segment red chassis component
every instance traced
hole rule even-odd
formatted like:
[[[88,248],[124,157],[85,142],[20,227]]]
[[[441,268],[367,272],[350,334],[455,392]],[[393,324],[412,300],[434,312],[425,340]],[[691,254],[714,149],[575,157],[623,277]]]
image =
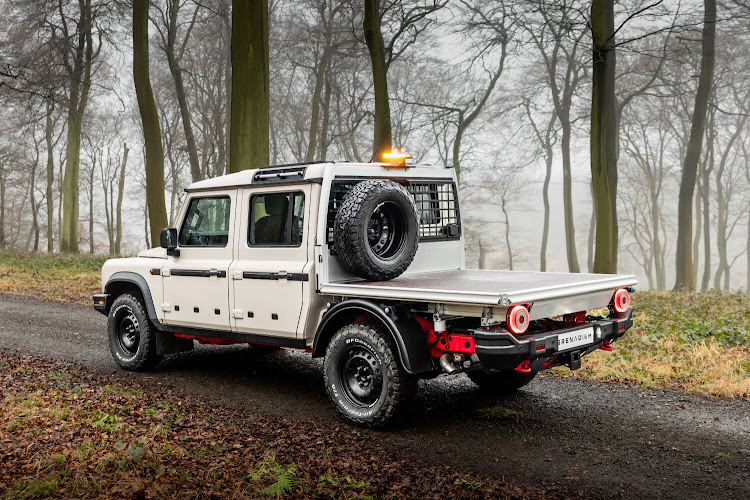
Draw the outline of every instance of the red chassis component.
[[[421,315],[415,313],[414,317],[426,334],[431,357],[435,358],[439,358],[446,352],[453,352],[470,354],[475,353],[475,343],[472,335],[451,333],[446,331],[440,332],[435,331],[433,322]]]

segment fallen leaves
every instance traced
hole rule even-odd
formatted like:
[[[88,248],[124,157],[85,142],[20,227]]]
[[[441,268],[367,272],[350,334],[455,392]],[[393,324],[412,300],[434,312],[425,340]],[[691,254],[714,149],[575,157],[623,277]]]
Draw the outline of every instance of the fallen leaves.
[[[323,427],[312,422],[266,417],[221,407],[204,408],[204,402],[174,397],[168,390],[138,387],[107,376],[90,373],[71,364],[6,353],[0,364],[0,491],[1,498],[36,498],[53,496],[67,498],[158,498],[167,497],[250,498],[283,496],[291,498],[333,497],[338,498],[423,497],[440,498],[555,498],[555,492],[516,487],[500,479],[470,476],[448,468],[423,466],[415,456],[394,456],[377,445],[377,433],[347,427]]]

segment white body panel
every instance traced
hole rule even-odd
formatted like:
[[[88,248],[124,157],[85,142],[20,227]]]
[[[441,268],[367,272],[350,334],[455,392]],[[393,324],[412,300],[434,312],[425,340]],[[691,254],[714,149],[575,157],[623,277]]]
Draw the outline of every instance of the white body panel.
[[[106,262],[102,272],[104,284],[115,271],[132,271],[144,277],[150,288],[159,320],[170,325],[213,329],[260,335],[305,339],[310,346],[318,324],[329,303],[344,297],[354,297],[413,302],[425,302],[449,315],[483,316],[492,307],[498,317],[510,304],[531,304],[531,320],[606,306],[616,288],[636,285],[634,276],[612,275],[578,275],[559,273],[523,273],[507,271],[473,271],[465,269],[463,230],[460,237],[428,239],[420,242],[415,259],[403,275],[389,282],[374,283],[366,282],[346,272],[328,246],[328,211],[333,182],[342,179],[351,182],[367,178],[389,178],[395,181],[456,182],[453,169],[425,167],[393,168],[383,164],[318,163],[300,167],[292,166],[246,171],[195,183],[187,189],[188,196],[175,225],[180,229],[191,198],[227,195],[232,200],[228,244],[222,248],[180,247],[180,257],[167,257],[164,249],[153,249],[143,252],[136,259],[116,259]],[[305,197],[302,245],[295,247],[261,247],[248,245],[251,195],[278,192],[301,191]],[[227,275],[205,277],[175,276],[174,271],[223,271]],[[277,275],[281,273],[293,274],[307,279],[257,279],[262,275]],[[162,277],[149,274],[152,268],[162,269]]]
[[[310,265],[312,250],[309,244],[309,221],[312,189],[310,184],[259,187],[250,189],[246,188],[241,191],[241,214],[237,242],[237,261],[232,265],[231,280],[233,302],[232,309],[233,313],[232,326],[235,331],[243,333],[259,333],[277,336],[296,337],[303,307],[303,294],[305,282],[300,280],[278,279],[252,279],[247,273],[256,274],[260,276],[271,274],[305,274]],[[248,244],[250,201],[252,195],[271,193],[287,193],[300,191],[305,197],[305,221],[301,246],[279,247],[252,247]]]
[[[235,223],[237,198],[237,189],[211,191],[210,197],[229,197],[230,202],[229,237],[225,247],[202,247],[180,246],[180,257],[167,257],[161,270],[163,289],[163,304],[155,304],[156,309],[164,311],[164,323],[171,325],[224,330],[230,330],[229,290],[227,274],[231,265],[235,258],[235,247],[236,234],[232,229]],[[209,193],[196,193],[187,196],[178,220],[183,221],[186,209],[193,198],[209,197]],[[209,272],[212,276],[189,276],[182,273]]]

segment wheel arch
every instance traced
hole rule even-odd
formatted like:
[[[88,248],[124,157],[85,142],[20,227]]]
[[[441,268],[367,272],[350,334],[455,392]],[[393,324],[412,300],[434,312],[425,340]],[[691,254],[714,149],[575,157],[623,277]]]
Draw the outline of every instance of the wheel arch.
[[[345,325],[354,323],[359,318],[368,313],[375,317],[386,329],[396,345],[400,362],[406,371],[411,374],[419,374],[432,371],[433,367],[426,338],[423,331],[406,307],[379,303],[362,299],[348,299],[335,304],[324,314],[316,331],[312,352],[312,357],[322,357],[325,353],[327,347],[334,334]]]
[[[139,297],[143,302],[146,308],[150,321],[156,325],[160,325],[156,312],[149,286],[145,279],[137,273],[125,271],[121,271],[113,274],[107,282],[105,286],[105,291],[109,296],[107,301],[106,314],[109,314],[109,310],[116,297],[125,293],[132,293]]]

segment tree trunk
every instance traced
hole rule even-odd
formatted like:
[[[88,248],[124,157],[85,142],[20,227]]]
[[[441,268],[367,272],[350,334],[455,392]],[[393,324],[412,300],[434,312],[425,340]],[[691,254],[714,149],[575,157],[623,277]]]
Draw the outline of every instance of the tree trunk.
[[[127,160],[129,150],[126,143],[122,143],[124,148],[118,182],[118,193],[116,209],[116,229],[114,253],[116,255],[122,255],[122,204],[124,193],[125,175]]]
[[[750,293],[750,211],[748,211],[748,222],[747,229],[746,234],[747,232],[747,240],[746,247],[749,251],[746,251],[746,293]]]
[[[62,222],[60,246],[60,251],[78,253],[78,247],[79,189],[78,185],[80,166],[80,147],[83,116],[87,104],[91,81],[91,70],[93,54],[92,27],[92,14],[90,0],[79,0],[80,16],[79,41],[70,88],[67,124],[68,122],[65,171],[63,181],[62,204]]]
[[[553,158],[552,153],[552,147],[547,148],[546,165],[546,171],[543,186],[543,193],[544,216],[542,232],[542,239],[540,253],[540,271],[544,273],[547,269],[547,261],[546,256],[548,243],[550,211],[549,194],[549,187],[551,178]]]
[[[32,229],[34,240],[33,251],[38,251],[39,243],[39,224],[38,217],[39,207],[36,202],[35,193],[36,174],[37,172],[39,160],[39,155],[38,144],[35,144],[35,157],[32,165],[30,183],[30,196],[32,215]]]
[[[232,81],[230,147],[230,169],[232,173],[269,164],[269,77],[268,0],[238,0],[233,3],[232,20]]]
[[[595,210],[592,210],[589,222],[589,226],[587,244],[587,273],[593,273],[594,265],[595,244],[596,224],[596,214]],[[593,208],[594,192],[593,183],[590,183],[590,191],[592,202],[592,206]]]
[[[506,201],[504,197],[501,201],[501,209],[503,213],[504,217],[505,229],[505,237],[508,259],[509,270],[513,272],[513,260],[511,244],[509,234],[510,236],[509,217],[506,205]]]
[[[89,254],[92,255],[94,254],[94,173],[95,171],[93,163],[91,166],[89,181]]]
[[[616,223],[615,208],[616,194],[616,163],[615,126],[614,73],[615,60],[613,0],[593,0],[591,15],[593,42],[592,98],[590,142],[592,181],[596,219],[595,253],[593,269],[595,273],[616,273],[615,227]]]
[[[374,126],[373,158],[376,162],[382,159],[382,154],[392,150],[392,138],[391,121],[387,81],[387,71],[385,61],[385,48],[380,25],[379,0],[364,0],[364,11],[363,30],[370,57],[373,75],[373,79],[375,103]]]
[[[696,222],[696,230],[693,241],[693,260],[694,264],[693,269],[693,280],[697,285],[698,267],[700,256],[700,243],[702,236],[702,224],[701,222],[702,218],[701,211],[702,183],[699,176],[697,179],[697,189],[694,200],[695,208],[695,214],[694,219]]]
[[[149,67],[148,28],[149,0],[133,0],[133,77],[144,135],[145,151],[146,185],[146,203],[148,210],[151,246],[155,247],[159,245],[161,230],[167,226],[167,219],[164,190],[164,166],[162,140],[157,111],[150,82]]]
[[[186,141],[192,181],[196,182],[202,179],[201,171],[198,158],[197,148],[193,131],[190,111],[188,107],[181,66],[176,54],[175,53],[175,47],[178,24],[178,15],[180,7],[180,0],[171,0],[169,11],[170,18],[167,33],[167,39],[166,54],[170,72],[173,78],[175,89]],[[191,30],[188,28],[186,38]]]
[[[0,249],[5,248],[6,246],[5,223],[5,201],[6,185],[5,176],[6,176],[4,163],[0,160]]]
[[[329,137],[328,133],[330,125],[330,105],[332,90],[332,86],[330,81],[326,79],[324,95],[323,94],[322,111],[323,114],[320,129],[318,150],[319,158],[322,160],[326,159],[329,143]]]
[[[315,161],[316,148],[318,145],[318,133],[322,100],[323,90],[327,80],[327,73],[330,56],[330,40],[327,32],[326,37],[325,45],[315,73],[315,85],[313,90],[311,106],[311,118],[310,127],[308,135],[308,144],[305,157],[305,161]]]
[[[47,239],[47,252],[51,253],[54,249],[53,224],[53,213],[54,209],[53,198],[54,169],[53,146],[52,138],[53,134],[52,114],[54,111],[54,99],[48,98],[46,102],[45,131],[45,139],[47,151],[46,178],[46,189],[45,193],[46,199],[47,221],[46,235]]]
[[[564,217],[566,236],[566,246],[568,266],[569,272],[576,273],[580,272],[579,262],[576,248],[574,216],[573,214],[572,189],[571,156],[570,150],[571,136],[571,130],[569,120],[561,118],[562,128],[561,149],[563,160],[563,189]]]
[[[706,115],[711,89],[713,76],[715,53],[716,0],[704,0],[704,20],[702,38],[702,54],[701,67],[689,140],[685,156],[680,186],[678,208],[678,228],[676,258],[676,275],[675,290],[695,290],[695,284],[692,279],[693,273],[693,265],[691,248],[692,238],[692,204],[696,181],[697,173],[706,121]]]
[[[228,0],[222,3],[222,19],[224,23],[227,38],[226,42],[224,68],[225,100],[225,134],[224,138],[225,142],[225,150],[230,152],[231,116],[232,82],[232,61],[231,38],[232,37],[230,5]],[[230,170],[229,162],[231,158],[225,159],[224,172],[229,174]]]

